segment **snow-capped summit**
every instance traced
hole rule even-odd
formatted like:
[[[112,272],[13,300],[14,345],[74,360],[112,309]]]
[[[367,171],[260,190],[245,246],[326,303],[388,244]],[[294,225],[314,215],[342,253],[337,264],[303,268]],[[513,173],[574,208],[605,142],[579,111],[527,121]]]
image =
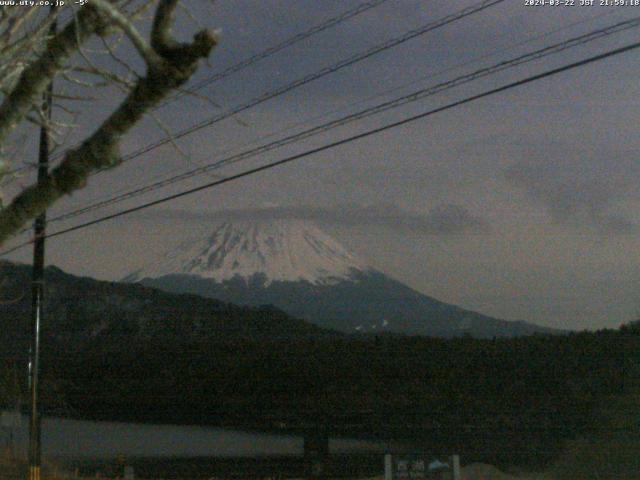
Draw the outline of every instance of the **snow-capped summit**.
[[[150,265],[132,274],[125,280],[134,281],[176,274],[192,275],[221,282],[237,277],[248,279],[256,275],[264,275],[265,286],[275,281],[305,281],[315,285],[331,284],[338,281],[352,278],[356,274],[370,269],[350,253],[334,239],[307,221],[275,219],[271,220],[225,222],[218,226],[208,238],[184,243]]]
[[[175,293],[190,293],[240,305],[257,306],[272,305],[295,317],[312,322],[321,327],[353,334],[388,332],[446,337],[468,334],[485,337],[521,335],[548,331],[541,327],[523,322],[510,322],[493,318],[431,298],[368,266],[351,254],[335,240],[311,224],[301,220],[274,219],[257,221],[247,220],[229,221],[218,225],[208,237],[184,243],[148,266],[123,279]]]

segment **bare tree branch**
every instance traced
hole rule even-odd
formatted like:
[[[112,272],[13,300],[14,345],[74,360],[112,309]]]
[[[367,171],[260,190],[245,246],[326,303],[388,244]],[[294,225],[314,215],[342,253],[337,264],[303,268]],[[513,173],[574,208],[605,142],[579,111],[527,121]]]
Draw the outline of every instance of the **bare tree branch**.
[[[4,100],[0,108],[0,143],[4,142],[8,135],[27,114],[39,100],[53,77],[63,66],[64,62],[78,49],[79,43],[87,40],[89,36],[105,27],[104,23],[100,17],[93,8],[85,8],[79,13],[77,22],[72,22],[61,32],[50,40],[47,50],[37,61],[27,67],[22,73],[16,86]]]
[[[198,32],[191,43],[176,42],[171,35],[171,28],[177,0],[160,0],[154,18],[151,36],[151,46],[161,60],[156,63],[148,64],[146,76],[139,79],[122,103],[100,127],[78,147],[68,151],[60,165],[54,169],[46,181],[27,187],[4,209],[0,211],[0,245],[28,221],[34,218],[60,198],[84,186],[91,171],[116,166],[120,160],[118,145],[121,138],[151,109],[171,92],[185,83],[195,71],[199,60],[207,57],[216,43],[216,34],[208,29]],[[51,52],[25,71],[23,75],[30,83],[19,92],[10,96],[0,109],[0,144],[12,127],[12,123],[26,116],[34,97],[40,94],[53,74],[62,67],[62,61],[78,48],[77,34],[80,41],[86,40],[91,32],[98,32],[106,27],[101,17],[83,11],[78,16],[77,27],[69,26],[50,43]],[[3,110],[12,115],[13,120],[7,121],[3,116]]]
[[[162,59],[151,47],[138,31],[130,20],[126,17],[111,3],[105,0],[92,0],[92,5],[106,14],[129,38],[140,54],[149,66],[155,65],[161,63]]]

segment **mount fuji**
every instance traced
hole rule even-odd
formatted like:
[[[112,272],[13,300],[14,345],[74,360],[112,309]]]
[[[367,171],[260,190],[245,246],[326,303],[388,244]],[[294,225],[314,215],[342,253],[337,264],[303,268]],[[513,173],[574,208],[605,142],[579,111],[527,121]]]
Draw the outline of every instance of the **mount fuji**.
[[[510,336],[559,332],[526,322],[500,320],[442,302],[418,292],[379,271],[372,268],[349,252],[334,239],[313,225],[305,221],[276,219],[267,221],[229,221],[219,224],[208,237],[185,242],[147,266],[125,277],[124,281],[140,283],[174,293],[189,293],[238,304],[254,306],[273,305],[292,315],[309,321],[319,326],[349,333],[391,333],[445,337],[468,335],[479,337]]]
[[[125,280],[136,281],[146,278],[155,278],[171,275],[190,275],[220,283],[239,278],[249,283],[257,277],[263,277],[264,287],[276,282],[305,282],[315,285],[324,285],[350,279],[356,274],[368,270],[364,263],[358,260],[335,240],[311,224],[300,221],[275,220],[267,222],[226,222],[217,227],[209,237],[184,243],[168,253],[159,261],[129,276]]]

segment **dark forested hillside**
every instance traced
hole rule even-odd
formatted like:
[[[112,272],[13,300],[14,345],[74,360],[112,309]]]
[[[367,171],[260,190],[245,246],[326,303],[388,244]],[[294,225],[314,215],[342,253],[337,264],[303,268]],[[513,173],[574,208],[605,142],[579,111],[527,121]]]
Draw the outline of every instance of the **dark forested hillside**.
[[[371,333],[390,332],[408,335],[420,335],[446,338],[469,335],[479,338],[506,337],[529,335],[538,333],[563,334],[563,331],[545,327],[522,321],[511,321],[501,320],[445,303],[416,291],[383,273],[371,270],[365,273],[357,273],[352,279],[316,285],[303,281],[276,281],[266,284],[264,276],[256,275],[248,281],[239,277],[222,282],[193,275],[169,275],[158,278],[143,278],[141,284],[175,293],[190,293],[231,302],[235,304],[253,306],[267,304],[274,305],[295,317],[307,320],[318,326],[348,333],[367,332]]]
[[[211,340],[222,338],[272,338],[325,335],[331,333],[292,317],[272,307],[242,307],[219,301],[186,294],[182,295],[168,293],[144,286],[101,281],[70,275],[53,266],[46,269],[45,316],[43,323],[43,343],[56,341],[71,345],[85,345],[89,342],[116,338],[129,348],[135,348],[142,339],[163,339],[168,341]],[[28,348],[30,300],[30,266],[0,262],[0,321],[4,327],[0,331],[0,338],[5,353],[23,354]]]
[[[388,439],[410,439],[415,445],[436,452],[460,452],[466,460],[539,467],[553,463],[566,445],[583,445],[580,440],[604,429],[598,420],[610,405],[630,405],[621,399],[638,396],[640,329],[636,322],[618,330],[496,339],[404,337],[392,335],[350,337],[323,331],[275,310],[242,308],[193,296],[169,294],[141,286],[113,284],[68,276],[57,269],[49,269],[43,352],[43,404],[49,413],[113,420],[206,424],[285,431],[326,430],[333,434]],[[0,399],[8,407],[15,400],[8,389],[11,379],[24,379],[29,297],[18,288],[28,284],[28,269],[0,263],[4,277],[1,338],[3,394]],[[616,411],[614,418],[627,418]]]
[[[588,436],[603,405],[630,392],[638,375],[637,354],[640,348],[640,336],[633,330],[495,340],[407,338],[400,337],[311,339],[280,341],[241,340],[173,343],[146,341],[131,346],[116,340],[89,344],[69,355],[58,349],[45,352],[45,377],[52,389],[48,398],[64,397],[66,409],[81,417],[137,421],[208,424],[271,430],[296,431],[322,428],[334,434],[389,439],[412,439],[418,446],[434,451],[459,451],[466,459],[538,467],[552,463],[567,441]]]

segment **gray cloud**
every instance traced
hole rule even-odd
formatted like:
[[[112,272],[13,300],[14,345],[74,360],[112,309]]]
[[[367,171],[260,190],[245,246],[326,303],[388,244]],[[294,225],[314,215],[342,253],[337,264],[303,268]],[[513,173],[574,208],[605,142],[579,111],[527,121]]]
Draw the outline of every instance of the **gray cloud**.
[[[637,132],[637,86],[638,63],[622,56],[493,97],[301,162],[177,201],[172,210],[138,215],[137,222],[126,217],[50,241],[48,260],[76,273],[112,279],[121,277],[188,237],[202,235],[224,216],[302,218],[319,223],[356,252],[377,262],[377,266],[420,290],[457,304],[505,318],[523,318],[562,327],[611,326],[638,311],[633,288],[640,260],[637,235],[614,235],[635,230],[640,218],[632,209],[640,200],[638,155],[621,153],[620,148],[640,148]],[[289,125],[341,107],[340,116],[373,103],[351,104],[375,93],[448,69],[446,73],[397,92],[409,92],[629,17],[625,8],[600,18],[604,8],[570,8],[557,15],[528,8],[510,1],[374,56],[193,135],[177,141],[193,159],[183,159],[170,145],[93,179],[86,189],[63,201],[51,215],[71,210],[123,190],[133,189],[216,158],[228,149],[246,149],[258,136],[290,129]],[[211,85],[199,92],[223,106],[217,109],[199,97],[187,96],[156,113],[167,129],[178,131],[396,36],[478,1],[430,2],[423,0],[394,0]],[[209,26],[222,29],[221,43],[194,79],[195,83],[357,4],[362,0],[236,0],[232,2],[188,1],[194,16]],[[250,165],[276,159],[464,97],[525,76],[633,41],[634,30],[474,83],[256,159]],[[77,123],[72,140],[92,131],[116,98],[105,95]],[[166,134],[149,118],[127,140],[122,152],[133,151]],[[588,17],[594,19],[510,50],[501,49]],[[186,18],[176,23],[176,32],[182,40],[192,33],[195,26]],[[449,68],[496,51],[497,55],[455,70]],[[300,206],[251,209],[265,201]],[[176,192],[209,179],[195,179],[170,191]],[[473,235],[489,230],[488,215],[496,236]],[[610,291],[597,283],[606,274]],[[35,158],[37,149],[33,143],[26,157]],[[202,213],[204,209],[247,208]],[[19,259],[30,261],[27,248]],[[440,205],[429,212],[424,206]]]
[[[496,46],[520,36],[525,25],[531,22],[531,14],[519,5],[506,3],[443,27],[432,33],[425,34],[346,69],[338,75],[332,75],[304,89],[304,96],[320,98],[337,94],[362,94],[366,91],[373,91],[393,79],[404,82],[408,76],[428,74]],[[234,76],[233,86],[225,94],[241,93],[242,98],[259,94],[284,82],[333,64],[348,57],[477,3],[472,0],[459,0],[455,2],[425,2],[421,0],[403,0],[399,2],[389,2],[295,45],[286,50],[286,54],[279,54],[259,62],[260,75],[254,75],[253,67],[243,75]],[[354,2],[298,0],[294,2],[278,0],[264,1],[243,0],[236,2],[220,2],[208,15],[214,15],[216,25],[222,28],[221,42],[212,58],[218,67],[234,64],[240,59],[250,57],[262,48],[274,45],[355,6]],[[207,93],[220,95],[220,83]]]
[[[169,210],[161,210],[145,214],[155,217],[196,221],[207,221],[228,219],[253,220],[288,219],[310,220],[319,223],[348,226],[378,226],[406,232],[437,235],[474,234],[490,232],[490,227],[487,220],[472,213],[464,207],[456,204],[443,204],[435,207],[425,214],[413,213],[390,204],[380,204],[369,206],[363,206],[355,204],[347,204],[328,207],[304,206],[277,206],[245,209],[223,210],[212,212],[200,212]]]
[[[574,152],[567,149],[556,150],[556,155],[528,155],[514,163],[505,170],[506,179],[524,191],[530,198],[544,207],[555,223],[580,228],[586,228],[603,233],[630,233],[638,231],[638,226],[625,214],[620,205],[630,196],[637,192],[637,188],[632,180],[638,177],[638,167],[634,159],[638,157],[638,152],[629,152],[617,155],[611,152]]]

